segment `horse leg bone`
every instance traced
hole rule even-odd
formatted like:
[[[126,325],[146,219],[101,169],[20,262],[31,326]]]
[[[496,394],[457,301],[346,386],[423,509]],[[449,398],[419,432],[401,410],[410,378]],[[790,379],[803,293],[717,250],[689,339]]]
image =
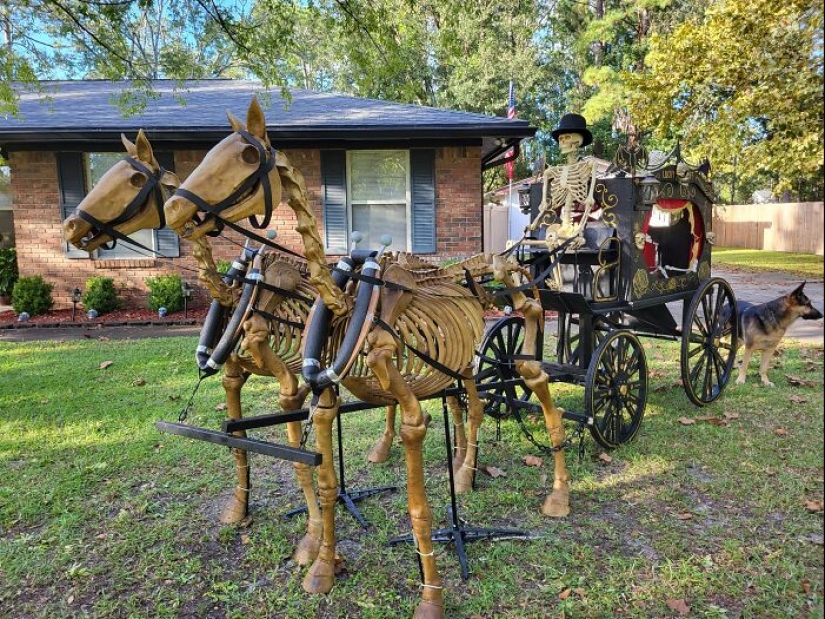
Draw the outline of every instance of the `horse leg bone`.
[[[463,493],[471,491],[477,467],[478,451],[478,435],[484,414],[483,405],[479,397],[472,377],[465,373],[466,377],[463,383],[468,395],[468,425],[466,443],[466,454],[460,469],[456,472],[455,479],[456,492]]]
[[[463,409],[455,396],[449,396],[447,399],[449,409],[452,415],[455,440],[455,450],[452,465],[455,472],[461,467],[465,460],[467,451],[467,439],[464,420]]]
[[[233,524],[242,521],[248,513],[250,486],[250,470],[247,451],[233,448],[232,453],[235,461],[236,475],[236,486],[231,497],[220,515],[220,522],[227,524]],[[240,393],[246,379],[240,370],[239,366],[230,358],[226,365],[225,373],[222,382],[226,395],[227,417],[234,420],[239,420],[242,416]],[[234,436],[246,437],[245,431],[241,430],[233,432]]]
[[[562,421],[562,410],[556,407],[549,391],[549,377],[541,368],[540,362],[536,361],[516,362],[516,369],[523,378],[527,387],[531,389],[541,404],[546,426],[554,449],[554,478],[553,491],[546,499],[542,507],[542,514],[551,517],[565,517],[570,513],[569,501],[569,474],[566,467],[564,449],[560,448],[564,442],[565,433]]]
[[[318,450],[322,455],[322,463],[319,468],[318,479],[318,493],[321,506],[323,527],[322,540],[318,555],[308,572],[303,582],[303,589],[309,593],[328,593],[333,586],[337,557],[336,553],[335,510],[338,494],[338,482],[334,466],[332,439],[332,425],[338,413],[339,399],[332,389],[328,387],[321,395],[313,416]]]
[[[419,402],[394,364],[392,357],[395,350],[395,342],[389,333],[380,329],[370,333],[369,340],[371,348],[366,361],[379,380],[383,388],[389,390],[397,399],[401,407],[402,415],[401,436],[405,451],[407,472],[408,508],[424,577],[422,599],[415,612],[413,619],[444,619],[443,584],[436,565],[432,537],[432,514],[425,491],[422,446],[427,430],[427,425]]]
[[[385,425],[385,429],[382,435],[371,450],[368,456],[368,461],[377,464],[386,462],[389,458],[392,446],[396,435],[395,431],[396,409],[396,405],[391,405],[386,407]]]

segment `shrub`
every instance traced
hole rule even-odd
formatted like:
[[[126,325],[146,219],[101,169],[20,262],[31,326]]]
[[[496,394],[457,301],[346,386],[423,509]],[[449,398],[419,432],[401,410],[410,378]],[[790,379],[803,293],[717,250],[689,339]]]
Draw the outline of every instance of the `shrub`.
[[[227,273],[233,262],[225,260],[219,258],[216,263],[216,269],[218,273],[222,275]]]
[[[25,312],[32,316],[46,313],[50,310],[54,303],[52,297],[53,285],[45,282],[41,276],[33,276],[29,277],[20,277],[14,286],[12,293],[12,306],[15,312],[19,314]]]
[[[10,295],[19,276],[16,253],[15,247],[9,248],[0,248],[0,296]]]
[[[180,275],[163,275],[165,276],[152,277],[145,279],[146,283],[150,291],[148,302],[150,309],[157,311],[160,307],[165,307],[169,313],[177,312],[183,309],[183,294],[181,288],[182,284]]]
[[[123,301],[118,297],[117,292],[114,286],[113,278],[109,277],[92,277],[87,280],[86,285],[86,290],[83,296],[82,300],[84,307],[88,310],[95,309],[100,315],[123,308]]]

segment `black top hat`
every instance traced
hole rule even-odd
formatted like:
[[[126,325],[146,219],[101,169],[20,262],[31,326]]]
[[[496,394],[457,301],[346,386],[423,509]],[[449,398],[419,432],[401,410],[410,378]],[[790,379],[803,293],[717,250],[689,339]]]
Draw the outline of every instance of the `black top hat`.
[[[552,131],[552,136],[557,142],[560,135],[570,133],[577,133],[583,136],[582,148],[592,143],[592,135],[586,126],[586,121],[584,117],[578,114],[572,113],[568,113],[562,117],[557,128]]]

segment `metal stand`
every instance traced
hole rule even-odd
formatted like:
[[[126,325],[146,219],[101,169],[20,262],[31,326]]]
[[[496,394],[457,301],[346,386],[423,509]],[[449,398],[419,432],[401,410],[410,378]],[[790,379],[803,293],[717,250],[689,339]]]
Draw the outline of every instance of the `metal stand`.
[[[447,467],[449,475],[450,504],[446,509],[449,526],[432,532],[431,541],[438,543],[454,543],[457,556],[461,569],[462,579],[466,581],[469,577],[469,569],[465,546],[474,541],[490,539],[513,538],[530,538],[531,534],[515,529],[492,529],[467,526],[465,521],[458,516],[458,511],[454,477],[452,465],[452,441],[450,433],[450,424],[445,395],[442,399],[447,457]],[[415,543],[413,533],[390,540],[389,545],[393,546],[403,543]]]
[[[339,489],[337,498],[337,502],[342,503],[346,508],[361,525],[365,529],[369,528],[369,524],[358,509],[355,503],[375,495],[387,492],[393,492],[397,490],[397,486],[389,486],[377,487],[360,490],[347,490],[345,478],[342,434],[342,416],[339,410],[337,418],[338,459],[339,463]],[[307,507],[303,506],[289,511],[284,514],[284,518],[290,518],[300,513],[307,511]]]

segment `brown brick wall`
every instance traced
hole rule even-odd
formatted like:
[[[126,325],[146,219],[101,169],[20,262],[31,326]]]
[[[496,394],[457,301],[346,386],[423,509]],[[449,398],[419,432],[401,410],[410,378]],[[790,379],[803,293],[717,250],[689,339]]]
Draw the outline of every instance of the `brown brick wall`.
[[[482,252],[482,239],[483,221],[480,147],[451,147],[437,149],[435,163],[436,188],[437,258],[467,257]]]
[[[84,289],[88,278],[101,275],[113,277],[120,294],[130,307],[144,307],[146,303],[146,277],[177,273],[198,288],[196,266],[187,243],[181,242],[181,258],[170,261],[159,259],[119,260],[69,259],[65,256],[61,224],[62,220],[55,154],[50,152],[12,152],[10,159],[16,240],[20,271],[23,276],[41,275],[54,286],[53,296],[56,308],[69,307],[71,291],[75,286]],[[482,224],[480,163],[480,148],[441,148],[436,151],[437,254],[428,256],[432,259],[467,256],[482,251]],[[322,228],[320,150],[302,150],[284,152],[305,177],[309,201]],[[301,239],[295,230],[295,216],[287,206],[281,204],[274,212],[269,228],[278,231],[276,242],[298,252],[302,251]],[[234,260],[245,240],[239,233],[225,230],[224,238],[213,239],[214,259]],[[175,170],[184,180],[205,155],[204,151],[187,150],[175,152]],[[201,289],[196,301],[203,305],[209,300]]]

